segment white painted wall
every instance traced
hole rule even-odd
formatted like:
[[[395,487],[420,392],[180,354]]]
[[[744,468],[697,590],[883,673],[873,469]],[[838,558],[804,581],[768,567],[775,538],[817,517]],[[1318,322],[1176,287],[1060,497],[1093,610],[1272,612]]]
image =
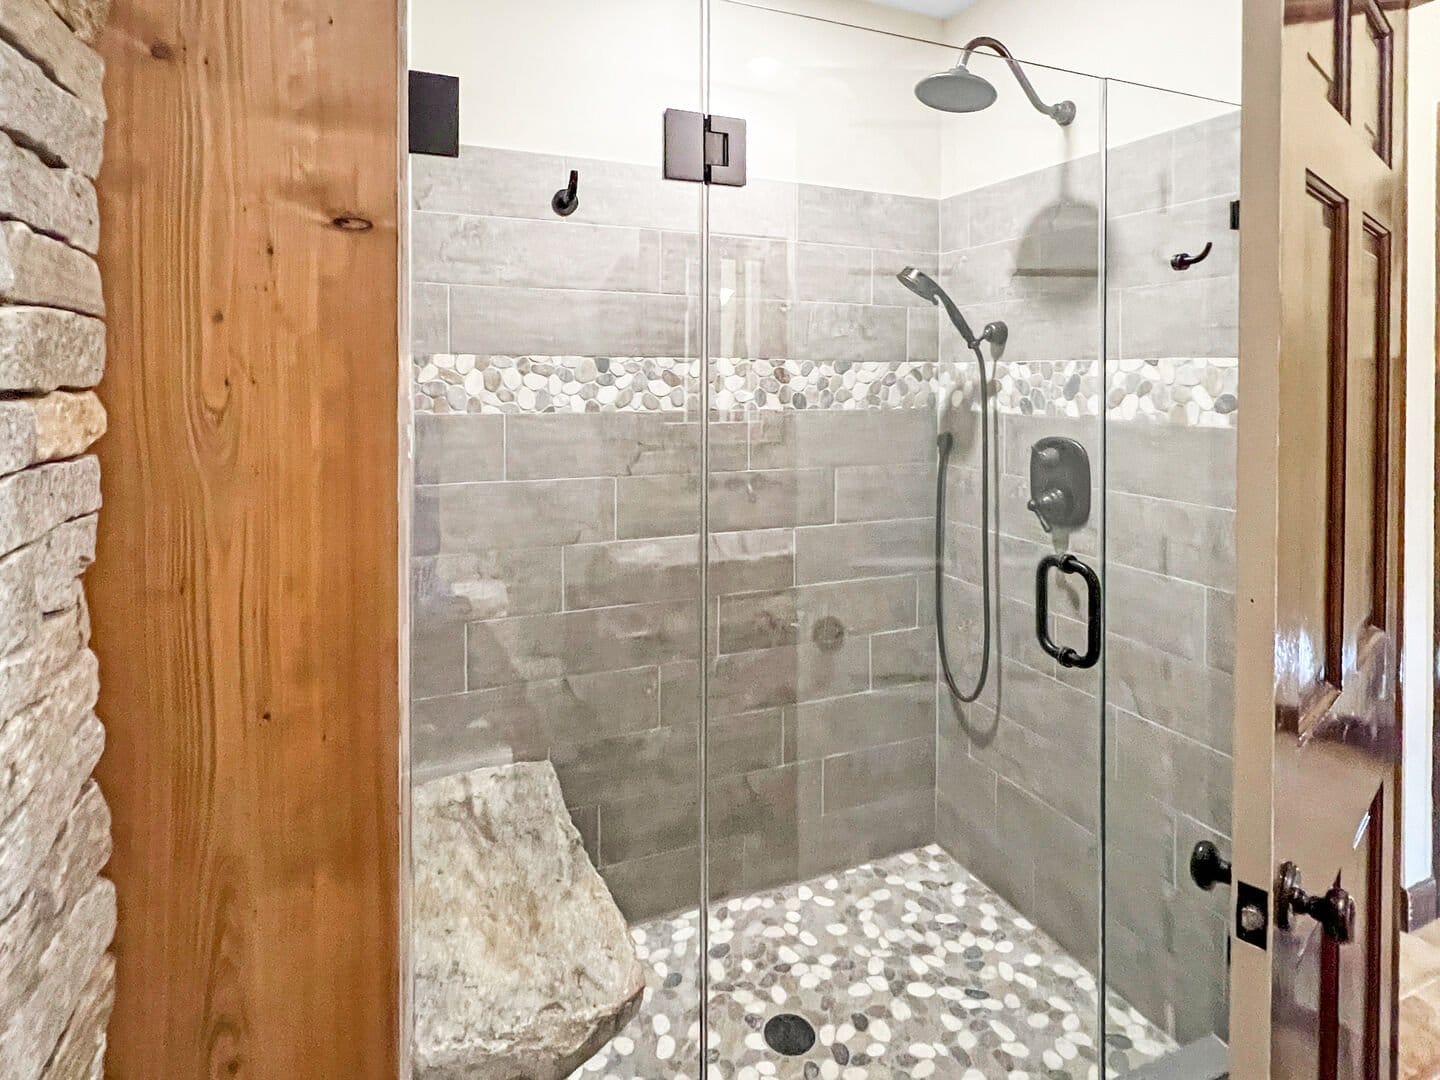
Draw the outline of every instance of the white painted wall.
[[[743,3],[815,18],[830,20],[893,34],[905,35],[926,41],[943,43],[944,18],[917,12],[923,4],[889,4],[882,0],[766,0],[742,0]],[[722,8],[732,10],[740,5],[721,2],[715,5],[714,12],[724,18]]]
[[[982,34],[999,38],[1019,57],[1027,61],[1164,88],[1188,94],[1239,102],[1241,90],[1240,36],[1242,0],[1106,0],[1086,3],[1075,0],[980,0],[944,25],[945,40],[958,44]]]
[[[410,37],[411,67],[461,76],[461,139],[463,143],[657,165],[664,108],[698,108],[700,75],[699,4],[664,0],[412,0]],[[940,117],[916,103],[910,89],[921,76],[947,64],[951,49],[898,35],[940,36],[941,21],[856,0],[783,0],[785,9],[843,20],[865,20],[883,33],[718,0],[712,8],[712,111],[747,118],[751,175],[934,197],[939,193]]]
[[[712,112],[746,117],[752,166],[758,176],[934,198],[941,194],[942,126],[948,118],[920,104],[912,91],[917,80],[949,64],[953,51],[945,46],[811,18],[720,2],[712,7]],[[864,7],[871,16],[903,14],[873,5],[851,4],[845,8]],[[812,0],[802,6],[814,10],[837,6]],[[931,36],[938,36],[939,21],[929,21]]]
[[[979,0],[944,24],[944,38],[958,46],[981,34],[997,38],[1025,63],[1040,96],[1048,103],[1065,96],[1076,101],[1080,112],[1072,129],[1060,129],[1035,114],[1009,75],[1000,73],[994,60],[978,69],[1001,88],[1001,100],[986,112],[966,118],[963,133],[952,134],[943,169],[947,194],[1020,175],[1093,151],[1100,138],[1118,146],[1230,111],[1233,106],[1214,102],[1240,102],[1241,0],[1103,0],[1102,4],[1066,0]],[[1099,87],[1072,72],[1136,84],[1111,84],[1108,119],[1102,132],[1098,123]],[[965,150],[978,144],[1006,146],[1006,153],[977,158]]]
[[[412,68],[460,76],[461,143],[641,163],[658,162],[662,112],[667,107],[694,109],[699,105],[699,4],[657,0],[411,0],[409,40]]]
[[[984,0],[949,21],[862,0],[763,0],[764,7],[715,0],[712,10],[712,111],[745,116],[748,123],[753,176],[933,197],[962,191],[1096,151],[1101,141],[1098,74],[1154,78],[1183,89],[1233,98],[1238,92],[1239,0],[1106,0],[1101,6],[1065,0]],[[660,115],[666,107],[696,108],[699,101],[699,3],[676,0],[412,0],[410,36],[412,67],[461,75],[461,138],[464,143],[648,164],[660,160]],[[1063,130],[1032,111],[998,59],[980,54],[972,65],[1000,87],[1001,100],[985,113],[955,117],[921,107],[911,92],[918,79],[954,64],[957,43],[981,31],[998,36],[1023,57],[1090,72],[1035,71],[1042,96],[1074,99],[1080,111],[1075,125]],[[1149,105],[1111,110],[1132,119],[1110,125],[1112,145],[1198,119],[1216,110],[1147,91]]]
[[[1404,636],[1407,646],[1402,662],[1404,671],[1403,866],[1404,882],[1409,886],[1430,877],[1432,844],[1431,783],[1433,764],[1433,682],[1436,660],[1432,652],[1435,563],[1432,528],[1435,499],[1435,429],[1436,231],[1437,108],[1440,104],[1440,6],[1424,5],[1410,11],[1409,116],[1408,130],[1409,178],[1407,345],[1407,483],[1405,569],[1407,587]]]

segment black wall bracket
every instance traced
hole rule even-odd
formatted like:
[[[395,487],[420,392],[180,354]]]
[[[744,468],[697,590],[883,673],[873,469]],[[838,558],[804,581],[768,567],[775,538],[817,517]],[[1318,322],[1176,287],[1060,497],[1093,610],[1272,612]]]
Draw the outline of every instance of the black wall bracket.
[[[569,174],[568,186],[558,189],[552,198],[551,205],[552,209],[558,216],[567,217],[573,214],[579,207],[578,191],[579,187],[579,171],[572,169]]]
[[[411,70],[408,77],[409,153],[449,157],[459,157],[459,77]]]

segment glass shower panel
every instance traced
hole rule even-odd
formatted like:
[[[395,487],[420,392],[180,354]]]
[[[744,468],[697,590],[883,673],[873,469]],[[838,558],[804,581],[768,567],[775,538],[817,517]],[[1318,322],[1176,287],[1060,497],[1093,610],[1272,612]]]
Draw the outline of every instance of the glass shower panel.
[[[654,0],[584,6],[561,0],[411,0],[411,67],[460,78],[460,156],[411,158],[414,450],[411,681],[413,1008],[415,1076],[563,1076],[578,1068],[613,1077],[699,1077],[700,708],[676,674],[695,669],[701,632],[699,338],[703,299],[696,288],[702,189],[662,180],[657,136],[664,108],[699,109],[701,4]]]
[[[1004,60],[977,52],[968,70],[995,85],[999,99],[981,113],[941,114],[916,99],[916,82],[956,64],[957,48],[720,0],[712,7],[711,111],[748,120],[748,187],[710,190],[710,594],[713,618],[706,660],[707,1034],[712,1076],[976,1075],[1128,1069],[1165,1048],[1158,1028],[1100,1049],[1102,697],[1099,632],[1103,469],[1101,219],[1104,136],[1102,84],[1084,76],[1024,65],[1044,103],[1074,102],[1076,119],[1064,126],[1031,105]],[[783,554],[774,567],[752,553],[762,540]]]
[[[1105,812],[1107,981],[1111,992],[1134,1006],[1135,1015],[1110,1012],[1110,1036],[1135,1037],[1152,1021],[1176,1053],[1174,1076],[1213,1076],[1224,1070],[1227,1023],[1227,885],[1204,891],[1192,880],[1188,862],[1198,842],[1208,842],[1229,857],[1234,644],[1238,237],[1231,224],[1231,202],[1239,197],[1239,107],[1113,81],[1107,87],[1107,363],[1102,387],[1109,465],[1105,488],[1107,525],[1106,694],[1110,712]]]

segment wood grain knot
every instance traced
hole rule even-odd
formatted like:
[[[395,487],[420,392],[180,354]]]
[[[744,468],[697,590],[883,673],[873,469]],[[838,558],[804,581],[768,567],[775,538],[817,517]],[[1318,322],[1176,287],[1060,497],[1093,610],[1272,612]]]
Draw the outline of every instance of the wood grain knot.
[[[174,59],[174,50],[171,45],[163,41],[156,41],[150,47],[150,55],[157,60],[167,61]]]
[[[345,231],[362,232],[369,232],[375,227],[372,221],[359,215],[343,214],[332,219],[332,226]]]

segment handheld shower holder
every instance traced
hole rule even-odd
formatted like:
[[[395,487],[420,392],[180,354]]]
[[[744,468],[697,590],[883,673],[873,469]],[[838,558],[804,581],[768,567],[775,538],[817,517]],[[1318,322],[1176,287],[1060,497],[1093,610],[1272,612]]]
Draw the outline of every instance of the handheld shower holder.
[[[986,324],[980,336],[980,341],[988,342],[999,351],[1008,343],[1008,325],[1003,321],[996,320]]]

